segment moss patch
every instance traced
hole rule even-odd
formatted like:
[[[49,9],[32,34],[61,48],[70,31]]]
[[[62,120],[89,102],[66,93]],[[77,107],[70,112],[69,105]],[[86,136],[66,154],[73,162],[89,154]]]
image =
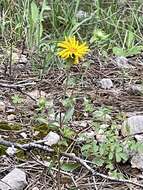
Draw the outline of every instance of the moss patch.
[[[7,122],[0,122],[0,130],[14,131],[18,131],[22,129],[22,126],[19,124],[10,124]]]

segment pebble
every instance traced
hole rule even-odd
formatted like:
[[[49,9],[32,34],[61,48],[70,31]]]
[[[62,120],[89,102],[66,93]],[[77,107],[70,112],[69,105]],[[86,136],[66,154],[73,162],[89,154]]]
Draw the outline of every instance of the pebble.
[[[12,121],[16,119],[16,115],[12,114],[11,114],[7,116],[7,120],[10,121]]]
[[[111,79],[105,78],[104,78],[100,81],[101,87],[101,88],[106,89],[111,89],[113,87],[113,83]]]
[[[26,178],[26,174],[23,170],[16,168],[14,169],[3,178],[0,181],[0,189],[3,190],[22,190],[26,187],[27,183]]]
[[[51,133],[50,131],[46,137],[45,136],[43,140],[45,140],[47,141],[43,143],[49,146],[51,146],[58,143],[60,139],[60,136],[56,133],[51,131]]]
[[[4,102],[2,101],[0,101],[0,112],[5,112],[6,106]]]
[[[124,120],[121,130],[123,136],[132,135],[134,134],[143,132],[143,115],[136,115],[138,116],[133,116],[129,117],[125,122]]]

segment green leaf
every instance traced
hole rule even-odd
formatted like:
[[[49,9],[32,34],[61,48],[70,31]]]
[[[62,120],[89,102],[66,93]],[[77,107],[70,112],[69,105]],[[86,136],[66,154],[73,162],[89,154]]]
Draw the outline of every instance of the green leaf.
[[[96,158],[92,161],[98,166],[103,166],[103,165],[105,161],[100,158]]]
[[[61,167],[61,169],[67,172],[71,172],[78,168],[80,165],[76,163],[72,163],[68,162],[70,163],[64,163]]]
[[[113,47],[113,51],[112,49],[114,55],[115,54],[117,56],[124,56],[124,58],[126,54],[125,50],[122,49],[124,48],[117,47]]]
[[[72,138],[75,134],[75,133],[72,129],[68,127],[64,127],[61,131],[61,133],[62,133],[64,137]]]
[[[23,100],[19,95],[15,95],[10,98],[12,98],[12,102],[15,104],[20,104],[24,101]]]
[[[48,124],[48,120],[45,118],[41,116],[41,117],[36,118],[37,121],[42,124]]]
[[[109,160],[112,160],[114,156],[114,153],[112,152],[110,152],[108,156]]]
[[[117,152],[115,155],[116,156],[116,160],[118,163],[121,162],[122,157],[121,157],[120,153]]]
[[[39,18],[39,10],[35,2],[33,1],[32,0],[31,7],[31,14],[32,20],[35,24],[38,20]]]
[[[70,121],[71,120],[74,113],[74,107],[70,108],[69,108],[64,117],[63,123],[66,123]]]
[[[92,144],[93,150],[93,152],[96,156],[99,146],[95,143],[97,142],[93,142]]]
[[[127,56],[137,55],[137,54],[141,53],[142,49],[143,51],[143,46],[135,46],[127,50],[126,55]]]
[[[120,157],[121,157],[123,161],[127,161],[128,159],[128,155],[126,153],[122,152],[121,154],[120,152]]]
[[[134,46],[134,42],[135,38],[134,33],[130,31],[128,31],[127,42],[126,46],[127,44],[127,48],[132,48]]]

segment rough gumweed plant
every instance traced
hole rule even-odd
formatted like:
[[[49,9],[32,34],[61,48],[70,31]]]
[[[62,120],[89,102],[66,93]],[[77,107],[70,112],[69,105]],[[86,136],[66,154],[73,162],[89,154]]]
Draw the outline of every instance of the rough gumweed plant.
[[[67,59],[72,60],[70,61],[74,64],[78,64],[80,59],[81,59],[86,55],[89,50],[88,46],[87,46],[86,42],[82,43],[79,43],[78,39],[77,41],[74,35],[73,37],[65,37],[65,40],[58,43],[58,47],[60,47],[60,49],[58,53],[58,54],[61,58],[65,60]]]
[[[76,40],[75,36],[71,36],[73,37],[65,37],[65,40],[58,43],[57,46],[59,49],[57,53],[57,55],[61,57],[62,59],[67,60],[66,69],[67,67],[67,76],[66,80],[65,89],[64,95],[66,95],[66,92],[68,84],[70,72],[70,68],[72,64],[78,64],[81,59],[83,59],[84,56],[88,53],[89,49],[88,44],[87,46],[86,42],[81,43],[77,40]]]

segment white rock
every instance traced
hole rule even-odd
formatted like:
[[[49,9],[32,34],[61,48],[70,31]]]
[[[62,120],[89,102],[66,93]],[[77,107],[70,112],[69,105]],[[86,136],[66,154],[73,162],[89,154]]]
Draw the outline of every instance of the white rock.
[[[106,123],[105,125],[103,124],[101,128],[100,126],[100,130],[97,132],[96,133],[96,140],[101,143],[105,142],[106,138],[106,135],[103,133],[105,133],[104,130],[106,127]]]
[[[34,187],[34,188],[31,189],[33,190],[39,190],[39,188],[38,187]]]
[[[12,147],[8,147],[6,151],[6,152],[9,156],[13,156],[16,152],[17,150],[16,147],[15,149],[13,145]]]
[[[137,116],[133,116],[127,119],[127,121],[124,121],[123,125],[121,129],[122,134],[123,136],[130,135],[143,132],[143,115],[139,115]]]
[[[111,79],[105,78],[103,78],[100,82],[102,88],[105,89],[109,89],[113,87],[113,83]]]
[[[26,176],[25,172],[19,169],[16,168],[14,169],[7,175],[2,179],[1,178],[0,185],[0,190],[23,190],[26,186],[27,185]]]
[[[17,61],[20,63],[24,63],[25,65],[28,61],[27,57],[24,55],[20,55],[20,59]]]
[[[6,106],[4,102],[2,101],[0,101],[0,112],[5,112]]]
[[[102,134],[97,134],[96,136],[96,140],[100,143],[101,143],[105,142],[106,138],[106,135]]]
[[[132,169],[133,168],[143,169],[143,152],[141,155],[141,153],[137,153],[139,154],[136,154],[132,157],[131,162]]]
[[[40,132],[39,131],[35,131],[33,134],[33,136],[37,136]]]
[[[87,17],[87,12],[80,10],[79,10],[76,15],[76,17],[80,19],[83,18]]]
[[[143,86],[141,85],[131,85],[127,88],[127,92],[132,95],[142,95],[143,93]]]
[[[128,63],[128,59],[126,57],[120,56],[122,57],[116,57],[115,62],[116,60],[116,65],[120,68],[134,68],[134,66],[133,66]]]
[[[7,120],[9,121],[13,121],[16,117],[16,115],[12,114],[11,114],[7,116]]]
[[[138,141],[136,142],[143,143],[143,135],[135,135],[135,139]]]
[[[20,133],[20,134],[25,140],[27,138],[27,134],[24,132]]]
[[[43,140],[45,140],[47,141],[43,143],[49,146],[51,146],[58,143],[60,139],[60,136],[56,133],[51,131],[51,133],[50,131],[46,137],[45,136]]]
[[[39,99],[41,97],[46,97],[46,93],[44,91],[34,90],[28,93],[28,95],[29,95],[35,99]]]

